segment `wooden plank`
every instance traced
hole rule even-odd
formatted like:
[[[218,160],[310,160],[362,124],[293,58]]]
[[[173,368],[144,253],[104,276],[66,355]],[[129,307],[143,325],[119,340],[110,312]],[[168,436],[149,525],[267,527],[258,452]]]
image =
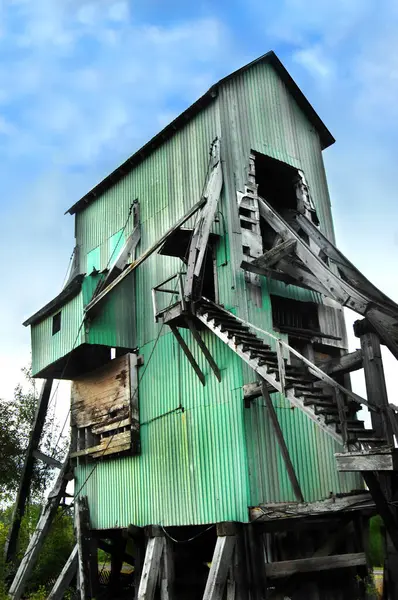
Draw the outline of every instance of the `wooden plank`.
[[[318,367],[328,375],[341,375],[361,369],[363,366],[363,361],[362,350],[358,349],[353,352],[344,354],[340,357],[330,358],[324,361],[318,362],[316,363]]]
[[[45,454],[38,450],[34,450],[32,454],[34,455],[32,456],[38,460],[39,460],[52,467],[58,468],[62,468],[62,463],[56,459]]]
[[[289,478],[291,484],[296,498],[300,502],[304,502],[304,497],[302,493],[298,479],[294,469],[286,443],[283,434],[274,406],[268,391],[267,385],[265,380],[261,378],[262,395],[266,403],[267,408],[277,439]]]
[[[268,578],[279,578],[288,577],[297,573],[317,572],[327,570],[346,568],[366,565],[366,557],[364,552],[353,553],[337,555],[306,558],[302,559],[290,560],[273,563],[267,563],[265,567]]]
[[[175,325],[169,324],[169,326],[185,354],[187,358],[194,370],[203,385],[205,385],[205,377],[190,350],[185,341],[181,335],[178,329]]]
[[[374,504],[370,493],[366,492],[359,494],[354,494],[341,497],[335,497],[314,502],[302,503],[269,503],[260,507],[254,507],[250,508],[250,521],[262,522],[264,523],[289,519],[300,518],[306,518],[310,516],[322,516],[336,514],[354,510],[361,510],[364,508],[374,508]]]
[[[75,502],[75,523],[78,552],[78,567],[80,587],[80,596],[81,600],[92,600],[97,597],[99,585],[98,572],[97,543],[90,530],[90,519],[89,514],[88,501],[86,496],[81,496]]]
[[[138,357],[136,353],[129,354],[130,389],[130,407],[131,429],[131,443],[132,453],[136,455],[140,453],[141,449],[140,438],[140,426],[139,403],[139,378],[138,369],[141,362],[139,362]]]
[[[394,471],[398,470],[398,462],[397,451],[389,449],[387,451],[377,450],[339,453],[335,453],[336,462],[338,471],[354,472],[373,471]]]
[[[198,246],[198,255],[196,260],[194,273],[195,277],[199,277],[201,272],[203,262],[209,238],[210,230],[215,217],[223,183],[222,164],[219,155],[219,141],[218,139],[213,150],[215,150],[218,154],[218,159],[211,172],[208,183],[206,187],[205,196],[207,201],[203,211],[199,233]]]
[[[165,234],[162,236],[151,246],[136,260],[132,263],[112,282],[85,307],[85,313],[89,316],[93,308],[99,305],[112,290],[161,246],[168,237],[170,235],[187,221],[206,203],[207,199],[202,197],[201,200],[188,210],[183,217],[178,220],[174,226],[167,230]]]
[[[203,597],[203,600],[222,600],[225,586],[229,569],[232,563],[232,557],[236,541],[235,536],[218,536],[206,585]]]
[[[185,319],[192,334],[194,338],[209,364],[218,380],[221,381],[221,374],[217,364],[216,363],[207,347],[203,341],[201,337],[199,332],[194,324],[193,320],[187,317]]]
[[[129,430],[125,432],[117,433],[105,438],[100,444],[81,450],[75,452],[71,454],[71,458],[74,458],[98,454],[99,455],[103,455],[106,451],[111,452],[119,452],[120,450],[115,449],[121,446],[125,446],[126,451],[131,447],[131,434]]]
[[[24,592],[28,580],[35,566],[46,536],[49,530],[57,511],[60,502],[65,493],[67,483],[70,478],[69,475],[69,455],[65,461],[54,486],[49,495],[34,532],[30,540],[26,551],[21,561],[15,576],[9,590],[9,595],[12,600],[20,600]]]
[[[26,503],[29,495],[35,458],[33,453],[38,450],[51,392],[53,381],[52,379],[47,379],[43,383],[40,395],[37,402],[36,411],[27,449],[16,499],[11,520],[11,524],[5,546],[4,553],[6,562],[14,560],[16,556],[17,544],[21,521],[25,513]]]
[[[261,256],[253,260],[253,264],[256,266],[261,267],[266,269],[276,264],[280,259],[293,252],[296,246],[295,240],[289,239],[281,242],[265,253]]]
[[[112,422],[117,418],[121,419],[119,414],[111,415],[117,411],[127,411],[126,418],[130,413],[130,374],[129,353],[110,361],[105,365],[77,378],[72,382],[71,395],[71,426],[84,427],[106,425],[106,415]]]
[[[153,537],[148,540],[142,572],[138,591],[137,600],[153,600],[155,594],[156,584],[158,579],[160,566],[161,557],[164,549],[164,538],[159,536],[160,537]]]
[[[174,560],[172,542],[168,538],[164,538],[164,547],[161,560],[160,571],[160,596],[161,600],[173,600],[174,596],[173,590],[174,586]]]
[[[131,425],[131,418],[130,416],[125,419],[121,421],[119,420],[116,421],[108,425],[101,426],[97,427],[93,427],[91,431],[92,431],[93,434],[98,434],[105,433],[111,431]]]
[[[48,600],[62,600],[66,591],[70,584],[77,570],[78,560],[78,547],[76,543],[69,557],[55,583],[47,599]]]
[[[381,409],[380,413],[371,412],[372,427],[375,431],[377,437],[385,438],[388,443],[393,447],[393,439],[391,426],[387,417],[388,398],[381,352],[380,342],[378,336],[374,333],[364,333],[360,338],[366,387],[367,397],[370,402]]]
[[[101,286],[101,289],[103,289],[118,277],[126,266],[129,258],[133,257],[137,246],[140,240],[141,236],[140,226],[136,225],[121,249],[118,256],[114,257],[115,260]]]

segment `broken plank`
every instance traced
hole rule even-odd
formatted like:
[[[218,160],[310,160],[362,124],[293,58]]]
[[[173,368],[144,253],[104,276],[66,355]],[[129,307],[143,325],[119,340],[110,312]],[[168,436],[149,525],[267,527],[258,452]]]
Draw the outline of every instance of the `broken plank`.
[[[321,556],[301,559],[282,561],[274,563],[268,563],[265,565],[266,573],[269,578],[279,578],[288,577],[296,573],[303,573],[352,567],[366,565],[366,556],[364,552],[326,556]]]
[[[129,426],[131,423],[131,418],[129,417],[121,421],[119,420],[109,424],[110,425],[105,425],[98,427],[93,427],[91,430],[93,434],[99,434],[103,433],[124,427]]]
[[[275,246],[267,252],[252,261],[254,265],[260,267],[264,268],[268,268],[274,265],[282,258],[294,251],[296,244],[295,240],[289,239],[282,242]]]
[[[33,454],[34,458],[43,462],[49,466],[57,468],[62,468],[62,463],[58,460],[45,454],[38,450],[34,450],[32,454]]]

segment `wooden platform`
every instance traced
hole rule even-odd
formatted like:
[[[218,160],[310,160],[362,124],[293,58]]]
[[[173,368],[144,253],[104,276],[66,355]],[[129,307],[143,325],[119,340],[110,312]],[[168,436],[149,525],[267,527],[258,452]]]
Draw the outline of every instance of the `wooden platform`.
[[[386,448],[380,448],[367,451],[361,451],[341,453],[335,453],[337,467],[339,471],[353,472],[358,471],[398,471],[398,449]]]

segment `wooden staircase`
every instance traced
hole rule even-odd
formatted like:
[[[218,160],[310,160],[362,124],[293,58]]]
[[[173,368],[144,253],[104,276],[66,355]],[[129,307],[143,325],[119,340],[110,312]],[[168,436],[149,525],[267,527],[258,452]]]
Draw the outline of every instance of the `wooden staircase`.
[[[342,399],[341,389],[336,389],[331,385],[325,386],[317,373],[319,369],[313,365],[315,371],[307,364],[296,365],[288,364],[279,349],[275,350],[253,331],[249,324],[243,324],[235,315],[203,297],[196,305],[196,317],[209,329],[226,344],[261,377],[271,384],[273,390],[282,393],[293,406],[301,410],[329,435],[342,445],[366,450],[387,446],[387,440],[376,436],[372,429],[366,429],[364,423],[356,418],[356,413],[361,407],[354,394],[346,390],[350,397]]]

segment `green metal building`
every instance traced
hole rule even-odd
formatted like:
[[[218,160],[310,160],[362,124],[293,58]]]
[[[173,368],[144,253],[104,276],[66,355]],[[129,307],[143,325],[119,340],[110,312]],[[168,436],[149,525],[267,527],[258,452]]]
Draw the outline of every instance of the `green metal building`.
[[[166,249],[153,253],[112,289],[90,317],[85,309],[133,231],[139,205],[140,238],[130,259],[131,265],[201,199],[209,170],[209,152],[215,139],[220,143],[223,183],[216,219],[212,228],[214,260],[213,300],[240,318],[293,344],[295,322],[283,322],[290,307],[298,307],[299,329],[303,329],[303,314],[315,313],[320,336],[312,335],[313,357],[334,356],[347,348],[342,308],[319,293],[272,278],[259,276],[255,286],[242,268],[242,228],[236,192],[244,192],[253,160],[259,170],[282,169],[282,180],[291,168],[304,174],[322,232],[334,242],[333,224],[322,153],[335,140],[272,51],[219,82],[166,128],[68,210],[75,219],[76,243],[75,259],[70,280],[62,293],[25,323],[31,325],[33,374],[38,377],[76,379],[110,361],[110,348],[119,353],[138,351],[143,365],[138,369],[140,450],[90,461],[78,459],[75,470],[76,490],[88,497],[92,527],[98,529],[155,524],[167,526],[249,520],[249,506],[296,500],[263,397],[244,403],[244,385],[256,382],[254,371],[209,330],[200,332],[218,367],[222,378],[220,382],[195,344],[190,329],[179,329],[206,379],[203,386],[170,328],[154,319],[151,290],[184,268],[183,260]],[[273,401],[305,501],[313,501],[362,488],[358,474],[336,471],[334,453],[342,448],[299,409],[293,409],[282,394],[273,394]],[[183,225],[191,232],[195,227],[195,215]]]

